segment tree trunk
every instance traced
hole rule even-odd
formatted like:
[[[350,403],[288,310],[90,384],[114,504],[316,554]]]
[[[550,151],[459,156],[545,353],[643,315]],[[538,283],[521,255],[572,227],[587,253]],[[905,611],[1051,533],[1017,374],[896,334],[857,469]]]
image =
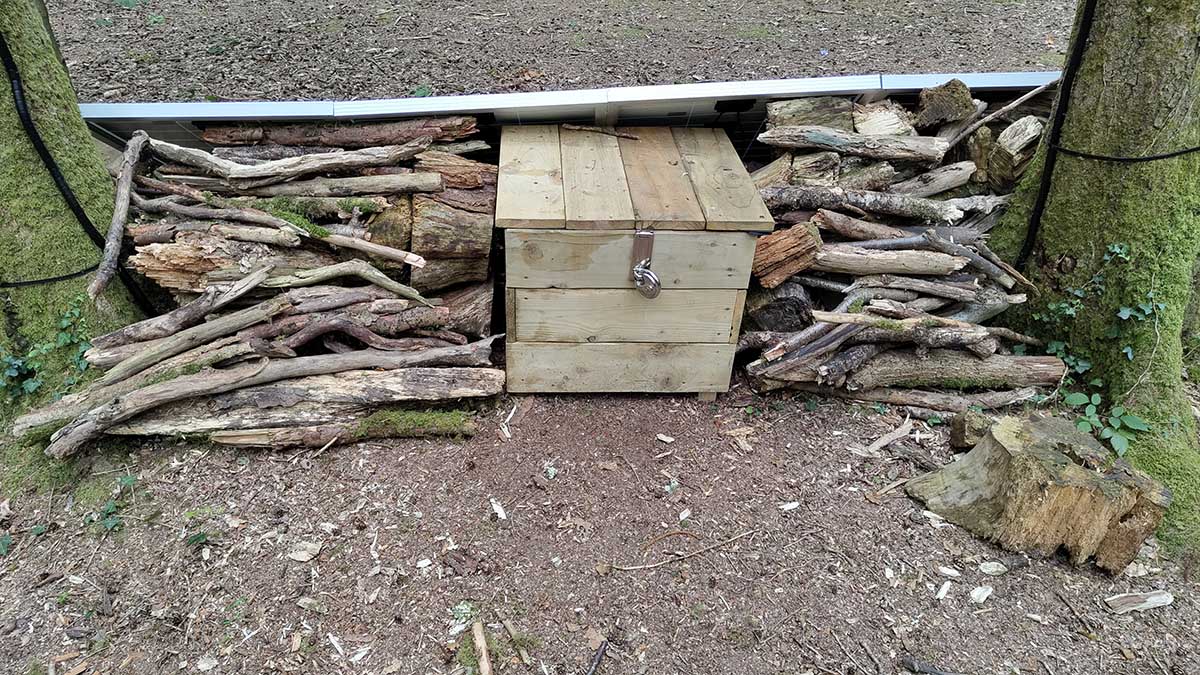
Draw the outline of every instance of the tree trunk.
[[[14,106],[13,94],[6,77],[0,88],[0,214],[0,253],[3,257],[2,278],[5,282],[41,279],[75,272],[97,263],[101,253],[71,213],[23,129]],[[34,0],[0,0],[0,29],[23,80],[24,97],[36,127],[90,220],[101,228],[111,220],[113,208],[113,184],[81,116],[68,76],[42,18],[41,2]],[[59,322],[73,300],[83,293],[92,277],[92,273],[57,282],[0,290],[0,301],[4,308],[4,329],[0,335],[0,353],[23,358],[36,344],[54,345]],[[97,304],[81,304],[89,329],[104,332],[140,318],[124,288],[117,283]],[[60,391],[63,378],[70,370],[71,347],[55,348],[45,357],[39,374],[27,381],[41,381],[34,397]],[[0,406],[0,419],[6,423],[15,410],[32,402],[25,398],[7,399]],[[19,386],[21,382],[9,377],[7,384]]]
[[[1102,409],[1122,405],[1148,420],[1152,430],[1136,436],[1128,453],[1133,463],[1166,483],[1176,496],[1163,533],[1180,546],[1200,544],[1200,452],[1192,410],[1181,383],[1181,328],[1190,293],[1192,268],[1200,246],[1200,202],[1200,154],[1193,153],[1157,161],[1130,163],[1091,160],[1058,153],[1053,160],[1047,159],[1048,132],[993,240],[993,248],[1011,256],[1022,244],[1043,171],[1050,167],[1050,188],[1026,275],[1044,291],[1021,316],[1047,337],[1067,341],[1069,352],[1094,364],[1080,380],[1101,379]],[[1200,145],[1200,27],[1196,0],[1100,0],[1082,59],[1071,88],[1059,146],[1109,156],[1146,156]],[[1119,319],[1121,308],[1150,302],[1162,305],[1143,321]],[[1076,298],[1076,289],[1084,293],[1082,309],[1067,317],[1046,307]],[[1113,245],[1128,248],[1128,262],[1106,255]],[[1099,273],[1104,284],[1088,284]],[[1052,317],[1038,322],[1036,315]]]

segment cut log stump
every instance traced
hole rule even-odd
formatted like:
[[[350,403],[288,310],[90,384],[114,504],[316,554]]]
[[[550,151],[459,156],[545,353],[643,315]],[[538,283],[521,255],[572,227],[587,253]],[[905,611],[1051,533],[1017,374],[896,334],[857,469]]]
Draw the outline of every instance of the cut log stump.
[[[1098,566],[1113,574],[1120,574],[1135,557],[1142,543],[1155,532],[1172,498],[1165,487],[1119,459],[1112,461],[1107,451],[1092,436],[1079,432],[1067,419],[1006,417],[997,422],[974,448],[952,464],[909,481],[905,487],[909,495],[925,503],[929,510],[1008,550],[1050,556],[1063,548],[1076,566],[1093,557]]]

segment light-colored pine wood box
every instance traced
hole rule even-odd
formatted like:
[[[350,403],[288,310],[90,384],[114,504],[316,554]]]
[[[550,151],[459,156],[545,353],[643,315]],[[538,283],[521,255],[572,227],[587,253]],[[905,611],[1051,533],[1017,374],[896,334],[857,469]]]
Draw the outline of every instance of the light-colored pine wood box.
[[[723,130],[667,127],[618,129],[620,135],[542,125],[506,127],[502,134],[495,224],[505,229],[508,388],[514,392],[721,392],[728,388],[757,232],[771,231],[773,221]],[[636,237],[646,230],[653,230],[649,269],[656,275],[662,292],[647,298],[631,277]]]

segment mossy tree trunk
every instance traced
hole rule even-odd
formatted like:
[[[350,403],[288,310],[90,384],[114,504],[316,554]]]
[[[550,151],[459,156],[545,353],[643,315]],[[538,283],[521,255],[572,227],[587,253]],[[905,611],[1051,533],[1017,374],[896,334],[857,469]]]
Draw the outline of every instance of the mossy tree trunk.
[[[1200,544],[1200,456],[1192,410],[1182,386],[1182,331],[1192,285],[1193,264],[1200,249],[1200,153],[1140,164],[1099,161],[1059,154],[1027,274],[1044,290],[1019,319],[1048,338],[1066,341],[1068,353],[1091,362],[1093,368],[1077,377],[1080,389],[1097,377],[1105,407],[1124,405],[1149,421],[1152,429],[1137,436],[1128,454],[1134,463],[1165,482],[1175,494],[1166,532],[1177,544]],[[1145,156],[1200,144],[1200,0],[1100,0],[1074,85],[1060,141],[1061,147],[1110,156]],[[1046,153],[1046,141],[992,242],[1010,256],[1021,248]],[[1152,307],[1143,320],[1138,320],[1147,302]]]
[[[77,271],[97,263],[101,253],[72,215],[21,126],[6,77],[0,89],[0,280],[15,281],[45,278]],[[79,112],[70,80],[45,22],[41,0],[0,0],[0,28],[22,76],[25,96],[37,128],[73,190],[94,224],[103,232],[112,216],[113,185]],[[6,357],[23,357],[33,347],[55,342],[63,314],[83,294],[92,274],[65,281],[19,288],[0,289],[3,329],[0,333],[0,351]],[[0,393],[0,421],[7,421],[15,410],[61,389],[64,378],[70,377],[72,344],[46,354],[38,380],[42,384],[32,395],[12,398]],[[83,320],[91,331],[106,331],[136,318],[137,313],[122,285],[115,282],[97,304],[81,303]]]

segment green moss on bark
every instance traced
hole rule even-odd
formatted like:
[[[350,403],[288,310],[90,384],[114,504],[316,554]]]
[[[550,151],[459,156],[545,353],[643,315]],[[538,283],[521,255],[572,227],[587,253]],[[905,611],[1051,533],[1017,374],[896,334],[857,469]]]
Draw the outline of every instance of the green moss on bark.
[[[1192,287],[1193,264],[1200,249],[1200,162],[1196,155],[1138,164],[1093,161],[1059,154],[1028,274],[1043,290],[1027,307],[1005,317],[1020,327],[1069,344],[1069,351],[1090,361],[1094,367],[1083,379],[1101,378],[1106,405],[1124,405],[1151,422],[1152,431],[1140,435],[1128,453],[1133,463],[1165,482],[1175,495],[1164,532],[1177,545],[1200,545],[1200,449],[1190,405],[1181,385],[1183,325]],[[1192,48],[1200,39],[1195,0],[1101,0],[1063,130],[1062,146],[1099,154],[1125,156],[1146,155],[1200,144],[1200,55]],[[1045,142],[992,241],[997,251],[1011,257],[1020,249],[1044,161]],[[1120,309],[1146,302],[1150,291],[1163,308],[1144,321],[1119,318]],[[1077,289],[1086,289],[1082,310],[1070,317],[1047,308],[1075,297]],[[1129,261],[1104,260],[1111,244],[1128,246]]]

